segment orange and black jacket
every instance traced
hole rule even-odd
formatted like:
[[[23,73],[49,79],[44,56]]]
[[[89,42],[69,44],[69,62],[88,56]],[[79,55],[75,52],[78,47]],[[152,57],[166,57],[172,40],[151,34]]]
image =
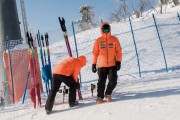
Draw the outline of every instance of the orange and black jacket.
[[[96,40],[94,44],[92,55],[92,64],[97,64],[98,68],[103,67],[107,67],[116,66],[116,62],[119,61],[121,62],[122,60],[122,51],[120,43],[117,37],[111,35],[111,32],[107,33],[103,33],[101,29],[104,24],[108,24],[109,25],[107,22],[103,22],[105,23],[102,23],[100,29],[102,36],[96,39]]]
[[[72,76],[77,83],[78,81],[78,75],[82,67],[86,65],[86,58],[85,56],[81,56],[77,58],[70,57],[64,60],[63,60],[55,66],[53,70],[53,74],[58,74],[68,76]]]

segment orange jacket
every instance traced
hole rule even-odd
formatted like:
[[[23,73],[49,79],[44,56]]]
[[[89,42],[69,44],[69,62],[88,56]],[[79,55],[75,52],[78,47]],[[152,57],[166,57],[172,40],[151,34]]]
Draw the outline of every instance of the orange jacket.
[[[53,74],[58,74],[68,76],[72,76],[77,83],[78,81],[78,75],[82,67],[86,65],[86,58],[85,56],[81,56],[77,58],[70,57],[64,60],[63,60],[55,66],[53,70]]]
[[[116,61],[120,61],[121,63],[122,59],[122,51],[120,43],[117,37],[111,35],[111,32],[107,33],[103,33],[101,29],[104,24],[108,24],[109,25],[107,22],[103,22],[105,23],[102,23],[100,29],[102,36],[97,39],[94,44],[92,55],[92,64],[97,64],[98,67],[105,67],[116,66]]]

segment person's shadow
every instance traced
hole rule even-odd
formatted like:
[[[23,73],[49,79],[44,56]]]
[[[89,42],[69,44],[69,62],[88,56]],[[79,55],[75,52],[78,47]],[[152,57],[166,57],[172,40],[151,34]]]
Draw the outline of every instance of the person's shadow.
[[[155,98],[168,96],[175,95],[180,95],[180,87],[176,87],[178,88],[172,88],[160,90],[149,91],[139,92],[135,92],[119,93],[113,93],[113,96],[114,98],[112,102],[114,102],[126,100],[141,99],[146,98],[150,98],[154,97]]]
[[[112,99],[111,103],[112,102],[117,102],[126,100],[141,99],[146,98],[150,98],[155,97],[155,98],[167,96],[176,95],[180,95],[180,87],[175,87],[177,88],[172,88],[160,90],[149,91],[135,92],[128,92],[124,93],[120,92],[113,92]],[[62,112],[78,109],[81,109],[82,108],[91,106],[96,105],[96,97],[87,97],[89,98],[84,98],[85,102],[81,101],[83,102],[80,101],[80,104],[76,106],[71,108],[67,108],[59,110],[54,110],[50,113],[52,114]],[[105,103],[104,101],[102,104]]]
[[[91,106],[96,105],[96,97],[87,97],[89,98],[84,98],[84,100],[87,102],[83,102],[83,99],[82,102],[80,100],[80,103],[76,106],[69,108],[71,107],[63,109],[59,110],[52,110],[51,114],[62,112],[73,110],[78,109],[82,109],[82,108]]]

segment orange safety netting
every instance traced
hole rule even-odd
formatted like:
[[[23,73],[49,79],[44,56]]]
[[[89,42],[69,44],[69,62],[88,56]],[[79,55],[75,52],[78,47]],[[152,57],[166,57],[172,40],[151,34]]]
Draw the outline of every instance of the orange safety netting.
[[[12,70],[13,77],[14,89],[14,101],[15,103],[19,102],[22,97],[23,96],[26,84],[26,82],[28,75],[29,62],[28,49],[24,49],[24,50],[11,51],[10,54],[11,58]],[[7,73],[9,85],[10,91],[10,98],[12,104],[13,99],[12,86],[12,82],[10,68],[9,56],[7,51],[6,50],[3,54],[4,56],[4,60]],[[38,58],[37,53],[37,48],[35,51],[36,56],[37,71],[39,83],[40,83],[40,87],[41,91],[43,90],[42,85],[42,81],[39,66]],[[29,89],[31,86],[30,74],[29,77],[27,89]],[[25,93],[28,94],[30,93]]]

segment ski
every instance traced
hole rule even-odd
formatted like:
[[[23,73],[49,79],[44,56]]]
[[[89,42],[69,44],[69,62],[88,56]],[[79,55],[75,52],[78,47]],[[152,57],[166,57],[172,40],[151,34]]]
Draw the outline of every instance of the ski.
[[[49,37],[47,32],[45,35],[45,41],[47,50],[48,64],[48,71],[49,69],[48,74],[49,72],[48,77],[49,79],[51,84],[50,87],[52,84],[52,74],[51,63],[50,56],[49,43]]]
[[[65,20],[62,16],[62,20],[60,17],[58,17],[61,28],[63,32],[65,41],[67,48],[69,56],[72,57],[71,47],[70,46],[67,32],[65,24]],[[78,94],[79,98],[79,100],[83,100],[82,93],[81,95],[81,90],[79,89],[77,89]]]
[[[43,79],[46,81],[48,90],[48,95],[50,91],[49,80],[49,76],[48,78],[49,71],[48,73],[49,69],[46,58],[46,54],[44,42],[44,38],[43,35],[41,35],[42,47],[44,54],[43,54],[44,56],[44,60],[45,64],[44,68],[42,68]]]
[[[36,94],[38,98],[38,104],[41,108],[41,102],[40,89],[39,82],[37,74],[37,69],[35,55],[33,43],[32,35],[27,32],[28,43],[29,47],[28,52],[29,58],[30,74],[31,78],[31,82],[30,97],[31,99],[34,104],[34,108],[36,108]]]
[[[26,81],[26,83],[24,91],[22,104],[24,104],[26,93],[26,89],[27,91],[28,84],[30,73],[30,67],[29,65],[27,78]]]
[[[41,60],[42,68],[41,67],[42,77],[43,78],[46,88],[46,92],[48,96],[49,93],[48,80],[47,76],[46,75],[45,64],[46,64],[44,60],[43,53],[43,51],[41,41],[42,38],[41,37],[39,30],[38,31],[37,38],[39,49],[40,56]]]

